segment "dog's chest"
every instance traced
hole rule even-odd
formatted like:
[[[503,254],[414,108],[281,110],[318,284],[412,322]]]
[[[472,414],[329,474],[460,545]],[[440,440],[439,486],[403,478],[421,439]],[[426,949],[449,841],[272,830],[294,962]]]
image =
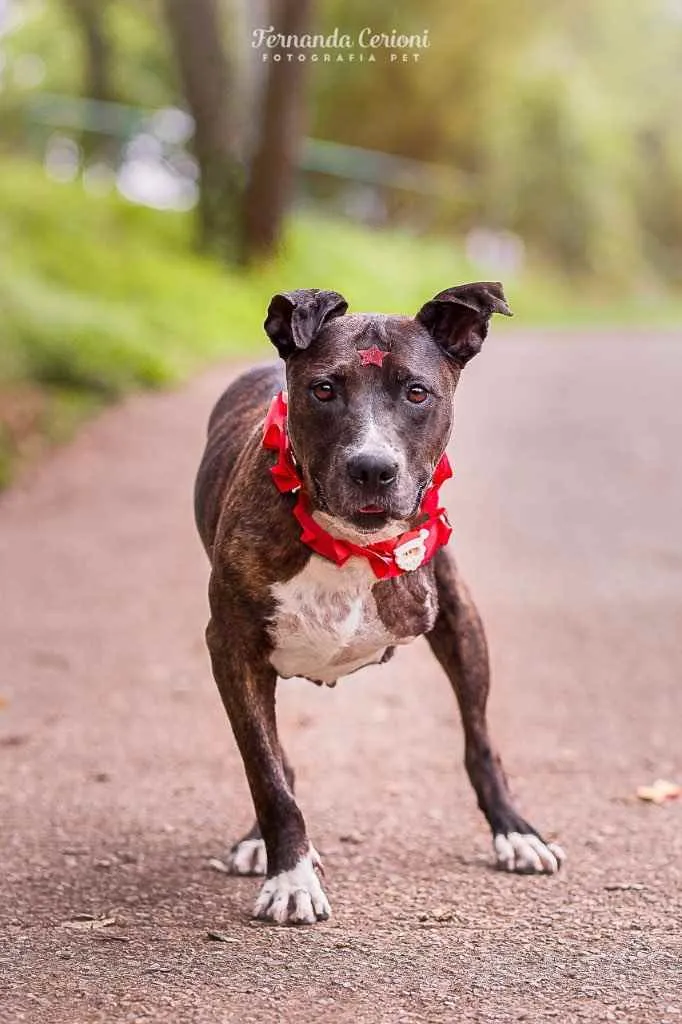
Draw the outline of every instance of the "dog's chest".
[[[317,681],[330,683],[366,665],[381,661],[389,646],[410,642],[416,634],[401,635],[399,627],[388,628],[379,616],[372,586],[377,582],[368,562],[360,558],[352,558],[342,567],[313,554],[302,571],[286,583],[276,583],[270,588],[276,604],[270,630],[274,646],[270,661],[281,677],[301,676]]]

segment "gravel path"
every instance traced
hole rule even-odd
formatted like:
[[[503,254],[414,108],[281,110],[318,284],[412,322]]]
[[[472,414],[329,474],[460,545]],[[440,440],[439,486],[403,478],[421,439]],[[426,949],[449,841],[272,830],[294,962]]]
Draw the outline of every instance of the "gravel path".
[[[210,405],[233,369],[216,370],[175,393],[137,397],[104,415],[0,502],[0,857],[0,1021],[214,1024],[236,1021],[473,1022],[606,1020],[682,1024],[682,800],[660,808],[636,801],[635,788],[660,776],[682,782],[682,475],[680,471],[682,339],[669,335],[530,335],[498,330],[462,380],[454,454],[456,477],[447,494],[460,560],[486,619],[494,665],[493,724],[520,804],[537,828],[561,839],[571,859],[561,878],[516,878],[492,871],[488,836],[461,767],[462,742],[450,689],[423,641],[328,691],[294,680],[280,686],[281,729],[298,773],[300,797],[315,843],[324,854],[333,919],[313,929],[278,929],[249,922],[257,880],[229,878],[209,866],[251,819],[244,774],[210,675],[203,639],[207,569],[191,520],[190,492]]]

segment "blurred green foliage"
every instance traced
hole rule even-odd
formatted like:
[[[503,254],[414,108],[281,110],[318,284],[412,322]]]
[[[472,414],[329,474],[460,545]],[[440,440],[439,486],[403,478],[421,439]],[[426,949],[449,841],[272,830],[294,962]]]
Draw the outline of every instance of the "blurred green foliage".
[[[675,0],[543,0],[457,0],[421,0],[407,4],[389,0],[317,0],[317,29],[327,34],[336,27],[355,36],[367,24],[375,31],[429,32],[430,46],[416,62],[391,64],[381,54],[378,63],[317,63],[310,66],[310,132],[317,138],[371,148],[451,167],[461,183],[421,220],[416,202],[412,223],[460,236],[474,226],[520,234],[530,252],[571,276],[592,278],[611,290],[651,293],[664,286],[682,287],[682,119],[678,114],[682,87],[682,2]],[[149,108],[178,102],[177,83],[158,0],[101,0],[112,51],[113,95],[121,102]],[[79,94],[85,87],[81,39],[66,0],[33,0],[25,6],[41,10],[2,42],[10,61],[27,53],[39,55],[45,66],[44,90]],[[242,57],[250,52],[246,0],[224,0],[227,47]],[[11,74],[5,82],[4,105],[10,104]]]
[[[460,231],[479,224],[518,232],[534,252],[571,274],[588,275],[610,287],[646,290],[658,279],[682,286],[682,5],[674,0],[521,0],[501,4],[495,0],[423,0],[418,4],[399,4],[391,0],[327,0],[320,7],[324,29],[370,25],[378,31],[418,32],[430,28],[431,47],[418,61],[393,66],[329,64],[315,76],[313,135],[454,166],[468,175],[468,186],[453,196],[450,210],[442,210],[446,223]]]
[[[159,5],[153,0],[101,0],[105,29],[112,46],[112,93],[119,102],[144,107],[159,107],[176,100],[170,50],[160,18]],[[44,63],[44,76],[39,87],[50,92],[78,95],[85,91],[86,81],[84,74],[85,58],[82,35],[67,0],[25,0],[20,26],[3,38],[3,49],[10,65],[27,54],[39,56]],[[10,74],[4,83],[6,90],[13,91],[13,78]],[[14,96],[21,98],[21,83]]]

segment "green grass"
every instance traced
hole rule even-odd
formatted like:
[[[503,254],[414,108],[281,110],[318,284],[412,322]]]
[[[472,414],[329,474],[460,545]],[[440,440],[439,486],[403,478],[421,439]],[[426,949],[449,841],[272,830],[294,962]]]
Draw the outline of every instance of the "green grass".
[[[234,356],[266,358],[271,352],[261,326],[272,293],[300,287],[329,287],[344,293],[353,309],[412,313],[437,291],[452,284],[488,275],[468,264],[455,240],[416,238],[405,232],[379,232],[310,214],[294,216],[281,255],[265,267],[246,272],[227,269],[191,251],[192,220],[189,215],[164,214],[132,206],[114,194],[104,198],[88,195],[79,184],[63,185],[50,182],[36,164],[7,160],[0,164],[0,428],[2,424],[2,391],[27,382],[45,392],[48,405],[40,430],[61,437],[91,409],[135,387],[160,387],[182,379],[212,360]],[[519,326],[680,322],[682,302],[660,297],[605,297],[595,288],[571,287],[554,276],[531,269],[518,279],[504,282]],[[10,478],[12,456],[0,430],[0,477]]]

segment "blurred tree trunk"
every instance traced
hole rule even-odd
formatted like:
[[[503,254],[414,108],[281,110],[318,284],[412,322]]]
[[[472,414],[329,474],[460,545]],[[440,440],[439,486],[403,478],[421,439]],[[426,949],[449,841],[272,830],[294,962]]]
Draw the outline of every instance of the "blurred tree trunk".
[[[114,97],[111,82],[111,49],[105,26],[107,4],[101,0],[67,0],[67,4],[76,20],[84,42],[86,63],[83,88],[85,95],[89,98],[101,101],[109,101]]]
[[[85,59],[81,91],[85,98],[101,102],[109,102],[115,100],[115,92],[112,80],[112,47],[106,24],[106,19],[108,4],[107,0],[66,0],[66,4],[76,23],[81,36]],[[115,163],[118,146],[115,140],[97,132],[90,123],[80,131],[80,144],[85,164],[93,162]]]
[[[270,57],[260,99],[258,126],[244,198],[243,229],[241,260],[246,263],[273,254],[281,234],[283,218],[292,188],[298,150],[302,134],[305,99],[305,75],[307,63],[296,60],[275,62],[273,58],[278,49],[268,51]],[[269,23],[274,25],[276,31],[284,35],[299,34],[309,31],[313,0],[270,0]]]
[[[200,169],[199,229],[201,247],[230,262],[236,260],[240,251],[242,174],[238,159],[237,146],[240,133],[235,118],[233,68],[223,42],[220,11],[217,0],[164,0],[166,17],[175,54],[184,96],[195,122],[194,150]]]

